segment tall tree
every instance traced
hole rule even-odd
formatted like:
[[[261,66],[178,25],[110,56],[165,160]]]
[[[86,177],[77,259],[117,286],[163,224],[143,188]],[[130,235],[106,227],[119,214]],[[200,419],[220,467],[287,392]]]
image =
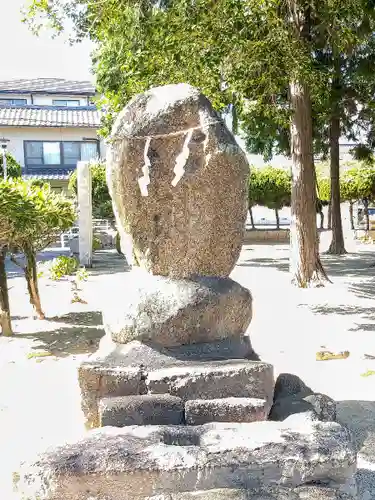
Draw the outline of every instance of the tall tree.
[[[315,84],[311,89],[312,95],[314,155],[330,156],[330,178],[332,196],[329,208],[329,228],[332,220],[332,240],[328,253],[341,254],[345,253],[340,204],[340,159],[339,140],[343,136],[360,144],[354,149],[355,157],[375,162],[371,150],[375,149],[375,126],[373,99],[375,92],[375,84],[373,68],[375,60],[375,3],[371,0],[360,0],[345,2],[311,2],[310,7],[310,39],[313,70],[316,74]],[[286,121],[278,120],[273,109],[273,103],[269,103],[266,109],[257,109],[258,115],[253,115],[246,130],[248,147],[253,151],[262,153],[269,157],[274,151],[288,154],[290,137],[288,135]],[[287,106],[287,94],[282,90],[275,99],[283,109]]]
[[[317,70],[314,41],[320,25],[323,34],[328,32],[326,27],[335,22],[335,40],[347,41],[348,23],[337,21],[344,6],[339,0],[255,0],[251,2],[239,2],[235,0],[166,0],[156,4],[150,0],[124,0],[120,2],[112,0],[57,0],[53,2],[34,0],[31,5],[28,18],[37,29],[41,13],[60,31],[67,16],[73,22],[76,37],[88,36],[98,43],[94,63],[99,89],[104,95],[102,102],[107,111],[104,132],[108,133],[112,118],[133,95],[151,86],[182,81],[186,81],[200,88],[210,99],[218,110],[235,102],[236,115],[242,128],[256,138],[260,147],[271,154],[276,140],[280,147],[290,144],[293,161],[292,202],[293,223],[291,230],[291,269],[295,283],[302,287],[324,283],[326,277],[319,258],[316,222],[316,184],[313,159],[313,125],[312,102],[327,86],[327,77]],[[350,18],[350,12],[356,13],[365,0],[346,0],[343,19]],[[271,133],[268,141],[263,132],[266,126]]]
[[[29,203],[24,204],[21,193],[17,190],[12,188],[14,185],[12,181],[6,181],[1,179],[0,182],[0,273],[0,323],[1,333],[6,336],[12,335],[11,317],[8,290],[7,274],[6,273],[5,260],[9,246],[12,245],[17,234],[25,233],[32,222],[33,216],[30,210],[31,206]]]
[[[75,220],[76,214],[72,202],[60,194],[53,192],[48,184],[43,185],[42,187],[18,180],[0,181],[0,209],[2,206],[0,222],[0,241],[3,241],[11,252],[13,262],[21,267],[25,276],[31,304],[37,317],[41,319],[45,317],[42,307],[39,292],[36,259],[36,254],[53,241],[55,237],[72,226]],[[14,255],[15,250],[23,253],[25,262],[19,262]],[[6,284],[0,283],[1,288]]]

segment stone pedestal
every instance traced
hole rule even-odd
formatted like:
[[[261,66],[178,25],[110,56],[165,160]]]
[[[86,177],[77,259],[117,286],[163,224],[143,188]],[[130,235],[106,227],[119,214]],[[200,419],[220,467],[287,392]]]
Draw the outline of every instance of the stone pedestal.
[[[213,423],[200,426],[138,426],[119,428],[109,427],[93,431],[81,441],[63,446],[45,454],[30,464],[24,464],[20,474],[20,486],[29,499],[41,498],[51,500],[87,500],[91,499],[120,500],[172,499],[185,500],[198,498],[202,500],[212,499],[301,500],[353,499],[355,494],[352,478],[356,468],[356,454],[348,431],[336,423],[309,423],[292,430],[280,423],[270,422],[239,423]]]
[[[272,366],[263,362],[237,359],[212,361],[200,361],[178,360],[164,353],[160,357],[160,365],[157,361],[159,354],[156,350],[153,366],[141,365],[134,367],[126,365],[126,357],[122,359],[119,354],[83,363],[79,369],[79,380],[82,397],[82,407],[85,414],[88,428],[99,427],[103,422],[103,414],[111,404],[110,399],[114,397],[117,416],[122,410],[122,417],[117,417],[118,426],[131,425],[135,412],[140,413],[136,418],[141,421],[145,406],[160,401],[160,397],[171,396],[180,400],[184,410],[182,421],[200,423],[212,421],[237,422],[246,422],[266,419],[272,405],[274,384]],[[154,420],[155,424],[174,424],[175,416],[171,412],[171,420],[164,414]],[[135,401],[134,396],[139,396],[137,408],[129,403]]]

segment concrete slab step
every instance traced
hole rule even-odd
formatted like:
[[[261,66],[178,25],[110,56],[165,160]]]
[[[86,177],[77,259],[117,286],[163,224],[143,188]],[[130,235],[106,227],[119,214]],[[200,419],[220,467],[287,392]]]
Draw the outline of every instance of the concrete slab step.
[[[109,397],[101,399],[99,403],[99,422],[100,426],[108,426],[121,427],[135,425],[179,425],[184,423],[184,403],[180,398],[166,394],[161,395],[146,395],[115,397]]]
[[[199,425],[211,422],[253,422],[266,420],[269,412],[269,404],[265,399],[253,398],[239,398],[231,397],[229,398],[224,398],[208,400],[191,400],[186,402],[185,407],[185,420],[188,425]]]
[[[147,375],[145,382],[149,394],[164,394],[168,393],[184,400],[209,399],[215,399],[232,397],[251,398],[258,398],[266,400],[271,406],[272,402],[274,386],[273,371],[273,366],[265,362],[245,360],[228,360],[224,361],[215,361],[200,363],[193,363],[187,366],[177,366],[151,371]]]

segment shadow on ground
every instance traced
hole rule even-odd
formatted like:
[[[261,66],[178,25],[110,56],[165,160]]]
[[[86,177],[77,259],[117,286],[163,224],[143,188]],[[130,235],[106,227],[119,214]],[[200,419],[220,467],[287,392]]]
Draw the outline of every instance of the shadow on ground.
[[[237,264],[240,267],[267,267],[276,269],[280,271],[287,272],[289,271],[289,258],[272,259],[270,258],[255,258],[251,259],[247,259]]]
[[[113,274],[130,271],[131,269],[126,260],[124,256],[120,255],[116,250],[110,249],[112,250],[103,250],[95,252],[93,256],[93,267],[89,271],[91,275],[95,276],[105,274]]]
[[[20,333],[15,335],[14,339],[27,339],[32,341],[30,357],[38,357],[38,353],[42,352],[46,352],[58,357],[66,357],[72,355],[93,353],[98,347],[99,342],[104,333],[101,314],[97,311],[84,311],[80,312],[71,312],[58,317],[54,317],[48,318],[48,322],[40,323],[47,326],[51,323],[51,329],[27,333]]]
[[[365,320],[373,321],[368,323],[364,322],[360,322],[356,323],[354,327],[349,329],[349,331],[357,332],[358,331],[366,331],[371,332],[375,331],[375,307],[369,307],[351,306],[347,304],[334,306],[322,305],[313,306],[309,305],[308,307],[314,314],[331,316],[332,315],[339,315],[348,316],[349,321],[351,316],[353,316],[353,319],[360,318]],[[359,289],[362,285],[361,283]]]
[[[38,352],[42,358],[44,351],[52,355],[60,358],[80,354],[89,354],[95,351],[98,347],[100,339],[104,335],[104,331],[102,327],[63,326],[53,330],[28,333],[16,334],[13,339],[17,340],[28,339],[33,341],[29,357],[39,358]]]
[[[329,276],[333,277],[370,279],[374,277],[373,293],[375,296],[375,253],[365,252],[359,253],[351,253],[341,256],[337,256],[325,254],[321,255],[322,262]],[[285,257],[276,258],[257,257],[247,258],[237,264],[240,267],[264,267],[273,268],[283,272],[289,272],[289,263],[288,246],[281,244],[272,244],[273,249],[286,253]],[[251,249],[246,247],[246,251]]]
[[[351,430],[357,449],[366,460],[375,461],[375,401],[346,400],[346,401],[337,401],[337,420],[342,424],[346,426]]]
[[[94,276],[104,274],[114,274],[129,271],[130,269],[124,256],[120,255],[117,251],[113,249],[101,250],[94,253],[93,258],[93,267],[89,270],[90,274]],[[37,259],[38,263],[51,261],[55,258],[61,256],[69,256],[69,249],[50,249],[49,248],[37,254]],[[24,275],[22,269],[14,264],[7,257],[6,262],[6,270],[8,279],[19,277]],[[21,263],[23,260],[21,254],[18,259]]]
[[[83,311],[81,312],[71,312],[60,316],[50,317],[47,320],[59,323],[71,324],[77,326],[95,326],[97,327],[102,325],[102,314],[97,311]]]
[[[358,298],[365,299],[374,299],[375,297],[375,268],[372,268],[374,279],[369,280],[366,282],[359,283],[355,283],[350,285],[349,290],[355,294]]]

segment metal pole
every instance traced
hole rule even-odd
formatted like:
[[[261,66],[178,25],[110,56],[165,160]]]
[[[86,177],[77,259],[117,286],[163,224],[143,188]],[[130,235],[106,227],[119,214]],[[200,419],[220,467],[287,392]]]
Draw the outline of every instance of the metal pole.
[[[6,154],[6,150],[7,149],[3,148],[3,170],[4,180],[7,180],[7,165]]]

